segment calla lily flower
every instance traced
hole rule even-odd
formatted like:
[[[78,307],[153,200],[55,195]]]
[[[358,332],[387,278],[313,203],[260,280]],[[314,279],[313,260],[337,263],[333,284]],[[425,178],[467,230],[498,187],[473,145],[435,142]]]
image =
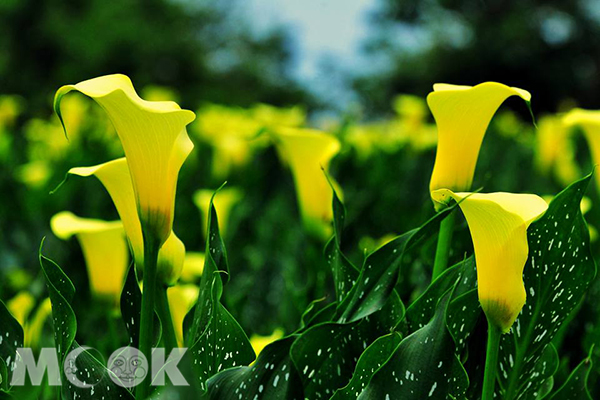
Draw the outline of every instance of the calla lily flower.
[[[543,173],[548,173],[552,172],[562,184],[567,185],[575,180],[580,175],[577,164],[575,160],[575,151],[573,143],[571,139],[569,130],[564,122],[559,118],[555,116],[543,116],[539,121],[537,133],[536,150],[536,159],[538,167]]]
[[[243,194],[240,189],[232,187],[226,187],[219,190],[216,194],[214,200],[214,205],[218,215],[219,229],[222,235],[226,235],[230,215],[232,210],[239,201],[243,198]],[[215,191],[206,189],[195,191],[193,198],[195,204],[200,210],[202,214],[203,231],[206,235],[208,226],[208,217],[210,202]]]
[[[305,225],[310,232],[321,238],[327,238],[331,232],[330,223],[333,217],[331,206],[333,191],[323,171],[327,170],[330,160],[340,151],[340,143],[335,136],[314,129],[279,127],[272,132],[279,154],[290,167],[294,177],[300,211]]]
[[[185,317],[195,304],[198,296],[198,286],[191,284],[186,284],[182,285],[178,285],[168,288],[167,293],[168,301],[176,336],[180,347],[183,347],[183,322]]]
[[[121,221],[109,221],[81,218],[67,211],[56,214],[51,220],[51,227],[54,234],[60,239],[67,240],[74,236],[79,240],[86,263],[92,292],[98,297],[106,299],[114,305],[118,304],[123,283],[128,264],[128,252],[124,229]]]
[[[7,308],[16,320],[24,327],[26,323],[28,317],[31,311],[35,305],[35,299],[29,292],[25,291],[21,291],[6,303]]]
[[[588,143],[594,164],[600,164],[600,111],[579,109],[573,109],[564,115],[563,121],[567,127],[579,127],[583,132]],[[600,188],[600,176],[597,172],[595,175],[598,187]]]
[[[35,306],[35,299],[29,292],[21,291],[17,295],[7,302],[7,308],[23,328],[24,334],[24,347],[38,348],[41,337],[44,324],[51,313],[51,303],[49,298],[45,298],[40,304],[35,312],[32,315],[32,311]]]
[[[195,114],[188,110],[182,110],[175,102],[151,102],[141,99],[137,94],[129,78],[123,75],[109,75],[61,87],[55,95],[54,108],[64,126],[60,108],[60,104],[64,95],[71,91],[76,90],[95,100],[107,113],[116,130],[122,144],[130,170],[139,218],[145,231],[150,232],[160,244],[164,243],[171,233],[177,177],[183,163],[194,147],[186,132],[186,126],[195,119]]]
[[[522,277],[524,267],[528,257],[527,227],[547,210],[548,205],[540,196],[528,194],[494,193],[489,194],[471,193],[455,193],[447,189],[440,189],[432,193],[433,200],[445,205],[452,199],[457,201],[467,221],[473,241],[477,270],[479,301],[488,319],[503,332],[508,332],[526,302],[526,293]]]
[[[190,283],[196,282],[198,278],[202,275],[205,262],[205,254],[198,252],[187,252],[185,255],[185,259],[183,264],[183,268],[181,274],[180,281]]]
[[[125,157],[105,163],[90,167],[80,167],[69,169],[69,174],[85,177],[94,176],[98,178],[110,195],[120,217],[132,250],[137,269],[144,265],[144,245],[141,224],[137,210],[131,176],[129,170],[128,164]],[[185,246],[172,231],[168,238],[159,251],[157,268],[159,279],[167,285],[172,285],[177,281],[182,268],[185,255]]]
[[[428,95],[427,102],[435,119],[438,130],[438,144],[435,163],[430,183],[430,191],[444,188],[459,191],[470,190],[480,149],[487,128],[495,112],[506,99],[511,96],[518,96],[530,103],[531,96],[529,92],[494,82],[486,82],[473,87],[442,84],[435,84],[433,92]],[[441,205],[436,204],[436,209]]]

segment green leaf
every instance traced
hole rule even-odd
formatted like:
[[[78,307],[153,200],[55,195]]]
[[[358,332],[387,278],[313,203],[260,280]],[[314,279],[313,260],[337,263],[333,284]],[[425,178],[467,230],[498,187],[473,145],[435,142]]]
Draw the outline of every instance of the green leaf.
[[[289,355],[290,347],[297,337],[291,336],[272,343],[265,347],[260,354],[256,362],[251,367],[241,367],[223,371],[210,379],[207,383],[210,399],[249,399],[260,398],[274,400],[300,400],[304,399],[301,380]]]
[[[310,399],[329,398],[336,390],[345,386],[350,382],[357,362],[362,353],[379,337],[390,332],[404,316],[404,309],[398,296],[394,293],[387,304],[378,312],[362,319],[350,323],[332,322],[321,323],[310,328],[300,335],[291,348],[291,356],[301,377],[304,387],[305,397]]]
[[[22,328],[18,321],[11,315],[4,303],[0,300],[0,385],[0,389],[8,390],[10,382],[12,378],[12,371],[15,365],[15,361],[17,357],[17,349],[23,347],[24,339],[24,333]]]
[[[567,380],[548,400],[592,400],[592,397],[589,392],[587,386],[589,377],[593,364],[591,358],[591,350],[590,352],[590,356],[584,359],[569,376]]]
[[[133,399],[131,393],[123,387],[114,383],[110,377],[111,372],[88,351],[80,347],[74,340],[77,328],[76,317],[71,305],[75,295],[75,289],[69,278],[55,262],[42,255],[40,246],[39,260],[45,277],[51,303],[55,341],[59,357],[59,365],[70,365],[72,374],[67,375],[64,368],[61,368],[62,396],[67,399],[84,398],[101,398],[106,400],[115,399]],[[80,387],[73,384],[73,377],[77,377],[82,382],[86,383],[87,387]],[[70,352],[79,350],[77,357],[70,359],[75,353]]]
[[[406,314],[408,329],[411,333],[425,326],[432,318],[436,311],[436,307],[439,301],[448,290],[456,285],[461,277],[465,269],[465,263],[473,263],[472,257],[445,270],[407,309]]]
[[[190,326],[186,341],[189,348],[187,355],[193,360],[194,379],[198,380],[202,390],[206,390],[206,381],[216,374],[228,368],[250,364],[256,357],[247,336],[235,319],[220,302],[223,290],[223,275],[227,275],[228,267],[226,250],[219,231],[217,215],[213,204],[214,194],[210,204],[205,265],[200,283],[198,300],[194,309],[191,324],[183,324]]]
[[[357,267],[350,262],[341,251],[341,243],[342,233],[346,216],[345,208],[343,204],[340,200],[332,184],[333,196],[332,204],[333,212],[334,237],[327,243],[325,250],[325,257],[332,270],[337,301],[341,302],[350,291],[358,279],[360,272]]]
[[[401,333],[393,332],[390,334],[379,338],[366,349],[359,359],[352,377],[350,383],[343,388],[336,391],[331,400],[354,400],[369,383],[372,377],[377,370],[389,360],[402,339]]]
[[[511,333],[502,337],[500,360],[501,364],[511,366],[506,376],[500,375],[502,385],[505,389],[504,398],[508,400],[524,398],[529,391],[537,389],[529,385],[529,379],[544,351],[564,322],[583,296],[596,274],[596,266],[591,253],[589,242],[589,232],[580,210],[580,202],[592,176],[588,176],[572,184],[554,198],[545,214],[528,228],[529,257],[524,272],[524,279],[527,296],[526,304],[512,328]]]
[[[448,291],[439,303],[433,318],[429,323],[404,339],[396,349],[388,362],[375,373],[370,382],[358,398],[359,400],[409,399],[444,398],[449,395],[459,397],[466,391],[468,384],[468,379],[455,353],[455,347],[451,336],[446,328],[445,316],[452,292]]]
[[[329,322],[334,315],[336,310],[337,302],[325,304],[325,298],[321,299],[318,299],[311,302],[303,314],[301,318],[301,326],[300,331],[304,330],[311,326],[315,325],[322,322]]]
[[[196,377],[200,382],[201,390],[206,390],[205,381],[224,369],[249,364],[257,357],[245,333],[234,318],[219,301],[222,284],[220,279],[216,273],[213,285],[212,316],[200,337],[188,351],[193,360]]]
[[[354,322],[381,309],[391,295],[398,280],[399,268],[403,254],[408,251],[424,238],[434,234],[438,229],[440,221],[448,215],[455,206],[443,210],[420,227],[412,230],[398,237],[370,254],[366,259],[356,283],[339,307],[338,313],[340,322]]]

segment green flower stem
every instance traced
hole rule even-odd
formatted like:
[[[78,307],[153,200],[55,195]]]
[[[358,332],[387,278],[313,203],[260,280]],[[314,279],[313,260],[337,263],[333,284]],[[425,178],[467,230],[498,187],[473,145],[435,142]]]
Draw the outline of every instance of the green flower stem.
[[[432,276],[432,282],[447,268],[450,250],[454,229],[456,215],[456,211],[453,211],[441,222],[438,239]]]
[[[157,288],[156,309],[161,321],[162,333],[165,349],[165,356],[168,357],[172,350],[178,346],[168,300],[167,293],[167,287],[160,284]]]
[[[147,232],[143,232],[144,244],[144,261],[143,286],[140,327],[139,344],[139,349],[147,358],[149,365],[149,370],[151,370],[151,359],[154,334],[154,316],[156,285],[157,262],[159,247],[159,243],[152,234],[147,234]],[[144,400],[149,396],[150,390],[151,374],[149,374],[137,387],[136,394],[136,400]]]
[[[482,400],[492,400],[494,394],[496,378],[496,372],[498,361],[498,354],[501,335],[501,331],[488,320],[488,336],[485,367],[483,387],[482,396]]]

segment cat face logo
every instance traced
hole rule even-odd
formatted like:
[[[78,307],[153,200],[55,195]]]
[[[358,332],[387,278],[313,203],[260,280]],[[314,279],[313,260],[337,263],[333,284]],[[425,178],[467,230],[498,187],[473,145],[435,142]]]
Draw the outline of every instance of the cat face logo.
[[[138,349],[131,347],[123,347],[113,352],[108,362],[108,368],[113,374],[110,375],[111,378],[117,385],[129,388],[136,386],[143,381],[147,374],[148,370],[148,362],[145,356]]]

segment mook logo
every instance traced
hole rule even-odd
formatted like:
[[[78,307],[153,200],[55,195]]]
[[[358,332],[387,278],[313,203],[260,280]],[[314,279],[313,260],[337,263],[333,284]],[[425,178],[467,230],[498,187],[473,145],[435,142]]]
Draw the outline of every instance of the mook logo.
[[[165,385],[165,374],[174,386],[190,386],[178,368],[178,364],[188,348],[179,348],[173,349],[165,361],[165,348],[153,348],[150,365],[147,358],[141,351],[134,347],[127,346],[118,349],[111,354],[106,367],[110,378],[116,385],[128,388],[132,388],[143,382],[151,371],[151,385],[156,386]],[[13,373],[10,385],[15,386],[24,386],[28,374],[32,385],[38,386],[42,383],[43,377],[47,372],[48,384],[52,386],[58,386],[62,385],[58,355],[56,348],[42,348],[37,363],[31,348],[18,348],[16,358],[10,366]],[[73,350],[66,355],[62,367],[65,377],[72,385],[82,388],[91,388],[99,382],[89,382],[93,377],[88,369],[81,370],[81,363],[78,364],[78,357],[90,357],[89,352],[94,350],[90,347],[82,346]]]

